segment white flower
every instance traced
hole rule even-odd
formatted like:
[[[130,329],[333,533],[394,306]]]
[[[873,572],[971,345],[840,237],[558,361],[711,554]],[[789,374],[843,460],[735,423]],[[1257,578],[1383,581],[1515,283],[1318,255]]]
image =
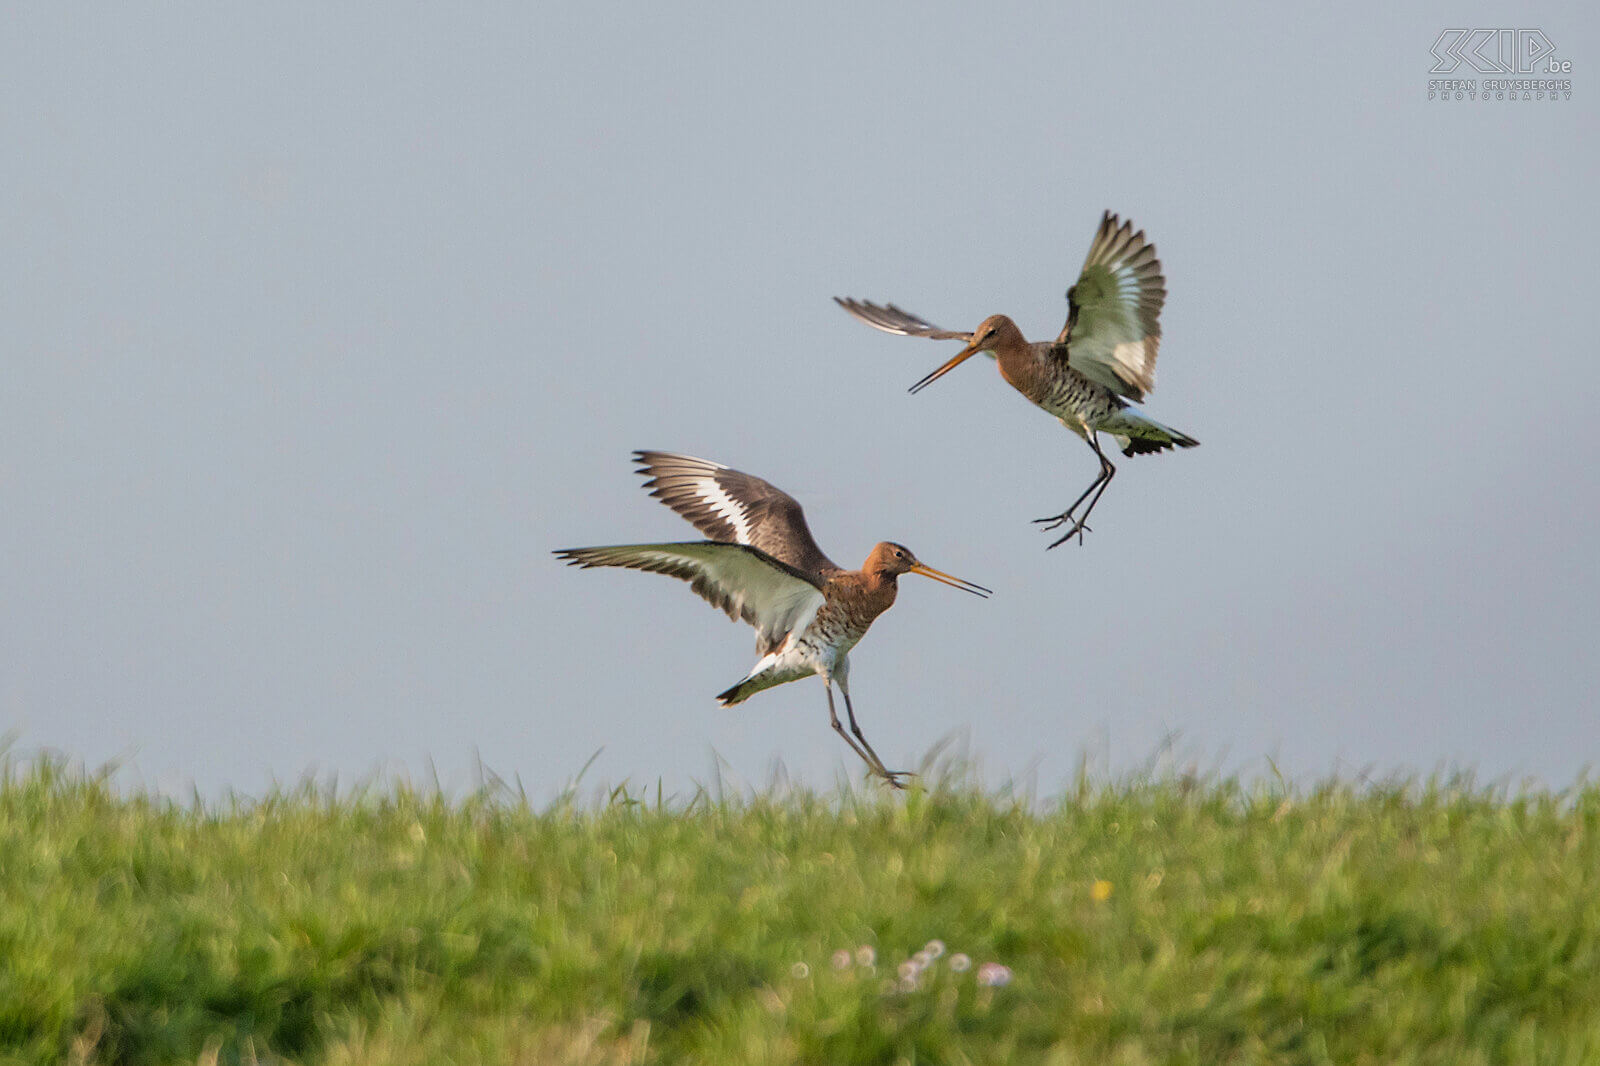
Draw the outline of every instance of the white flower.
[[[805,962],[801,961],[793,964],[791,971],[791,975],[798,980],[803,980],[809,977],[809,967]]]
[[[875,951],[870,945],[862,945],[857,948],[855,952],[855,960],[858,965],[864,967],[870,967],[874,965],[876,956]]]
[[[951,970],[955,972],[964,972],[970,967],[971,963],[970,957],[963,953],[956,953],[951,956],[949,964]]]
[[[842,971],[846,969],[851,965],[852,959],[849,949],[841,949],[833,953],[832,960],[831,959],[833,969]]]
[[[986,962],[979,967],[976,977],[979,984],[994,987],[1003,987],[1012,980],[1012,971],[1007,967],[1001,964],[993,962]]]

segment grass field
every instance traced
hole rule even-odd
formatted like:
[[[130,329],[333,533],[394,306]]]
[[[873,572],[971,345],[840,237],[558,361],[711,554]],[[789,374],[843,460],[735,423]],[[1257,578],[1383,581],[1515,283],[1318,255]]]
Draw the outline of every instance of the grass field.
[[[1455,783],[1285,785],[1167,777],[1085,785],[1055,802],[1023,801],[952,784],[892,797],[872,788],[821,795],[790,791],[737,799],[628,796],[535,808],[500,788],[453,800],[391,783],[336,797],[311,786],[256,800],[201,806],[137,796],[53,762],[10,765],[0,786],[0,1062],[607,1063],[1600,1063],[1600,788],[1522,794]]]

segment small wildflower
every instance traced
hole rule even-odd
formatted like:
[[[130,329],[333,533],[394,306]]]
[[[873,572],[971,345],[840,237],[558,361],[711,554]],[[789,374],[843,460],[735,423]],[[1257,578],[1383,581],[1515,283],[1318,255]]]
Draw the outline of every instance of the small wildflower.
[[[971,962],[970,957],[963,953],[956,953],[951,956],[949,964],[951,970],[955,972],[965,972],[970,966]]]
[[[922,967],[912,960],[907,960],[899,965],[898,970],[899,976],[903,979],[911,979],[914,981],[916,977],[921,971]]]
[[[931,965],[934,957],[925,949],[913,955],[911,961],[915,963],[919,969],[924,969]]]
[[[1113,884],[1109,881],[1100,879],[1093,882],[1090,892],[1091,898],[1097,902],[1104,902],[1110,898],[1113,892]]]
[[[832,960],[832,968],[839,971],[847,969],[851,965],[852,959],[849,949],[841,949],[833,953]]]
[[[870,945],[860,945],[855,952],[855,960],[858,966],[865,967],[870,967],[874,965],[876,956],[875,951]]]
[[[915,991],[918,987],[918,982],[915,975],[903,976],[898,982],[897,987],[900,991],[905,992]]]
[[[936,959],[945,954],[946,947],[943,941],[936,939],[929,941],[923,950],[929,954],[931,958]]]
[[[791,969],[791,975],[798,980],[803,980],[809,977],[810,972],[807,964],[802,961],[794,963]]]
[[[980,966],[976,974],[976,979],[979,984],[992,987],[1002,987],[1008,984],[1012,978],[1012,971],[1007,967],[999,963],[987,962]]]

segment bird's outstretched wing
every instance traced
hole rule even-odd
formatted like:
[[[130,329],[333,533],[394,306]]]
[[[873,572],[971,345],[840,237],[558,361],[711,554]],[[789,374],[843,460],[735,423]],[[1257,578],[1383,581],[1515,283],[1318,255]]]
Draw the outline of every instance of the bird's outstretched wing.
[[[685,542],[560,549],[554,553],[572,565],[584,568],[614,566],[665,574],[688,581],[693,591],[737,621],[743,619],[758,630],[758,653],[765,655],[781,647],[788,636],[809,624],[825,601],[817,580],[748,545],[712,542]]]
[[[800,503],[768,482],[708,460],[680,454],[643,450],[633,453],[640,466],[638,473],[647,477],[644,487],[712,540],[753,547],[789,567],[815,577],[839,568],[819,548],[809,530]]]
[[[1105,212],[1077,282],[1068,291],[1069,315],[1056,343],[1066,345],[1068,365],[1099,384],[1138,402],[1153,387],[1154,370],[1160,338],[1159,316],[1167,293],[1155,247],[1147,241],[1143,232],[1134,230],[1131,222],[1120,222],[1117,215]]]
[[[854,317],[877,329],[898,335],[925,337],[933,339],[960,339],[970,341],[973,334],[963,332],[943,330],[910,313],[891,304],[883,305],[847,298],[834,297],[835,302]]]

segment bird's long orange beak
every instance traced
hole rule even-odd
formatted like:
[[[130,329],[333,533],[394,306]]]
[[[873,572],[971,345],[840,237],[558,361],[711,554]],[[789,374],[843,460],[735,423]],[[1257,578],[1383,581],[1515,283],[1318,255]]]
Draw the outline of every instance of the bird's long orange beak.
[[[985,598],[992,594],[992,590],[976,584],[943,572],[918,562],[910,568],[910,572],[921,575],[962,590],[967,591]]]
[[[910,392],[914,394],[944,375],[969,358],[976,354],[979,350],[976,339],[970,339],[968,344],[955,356],[926,376],[910,388]]]

